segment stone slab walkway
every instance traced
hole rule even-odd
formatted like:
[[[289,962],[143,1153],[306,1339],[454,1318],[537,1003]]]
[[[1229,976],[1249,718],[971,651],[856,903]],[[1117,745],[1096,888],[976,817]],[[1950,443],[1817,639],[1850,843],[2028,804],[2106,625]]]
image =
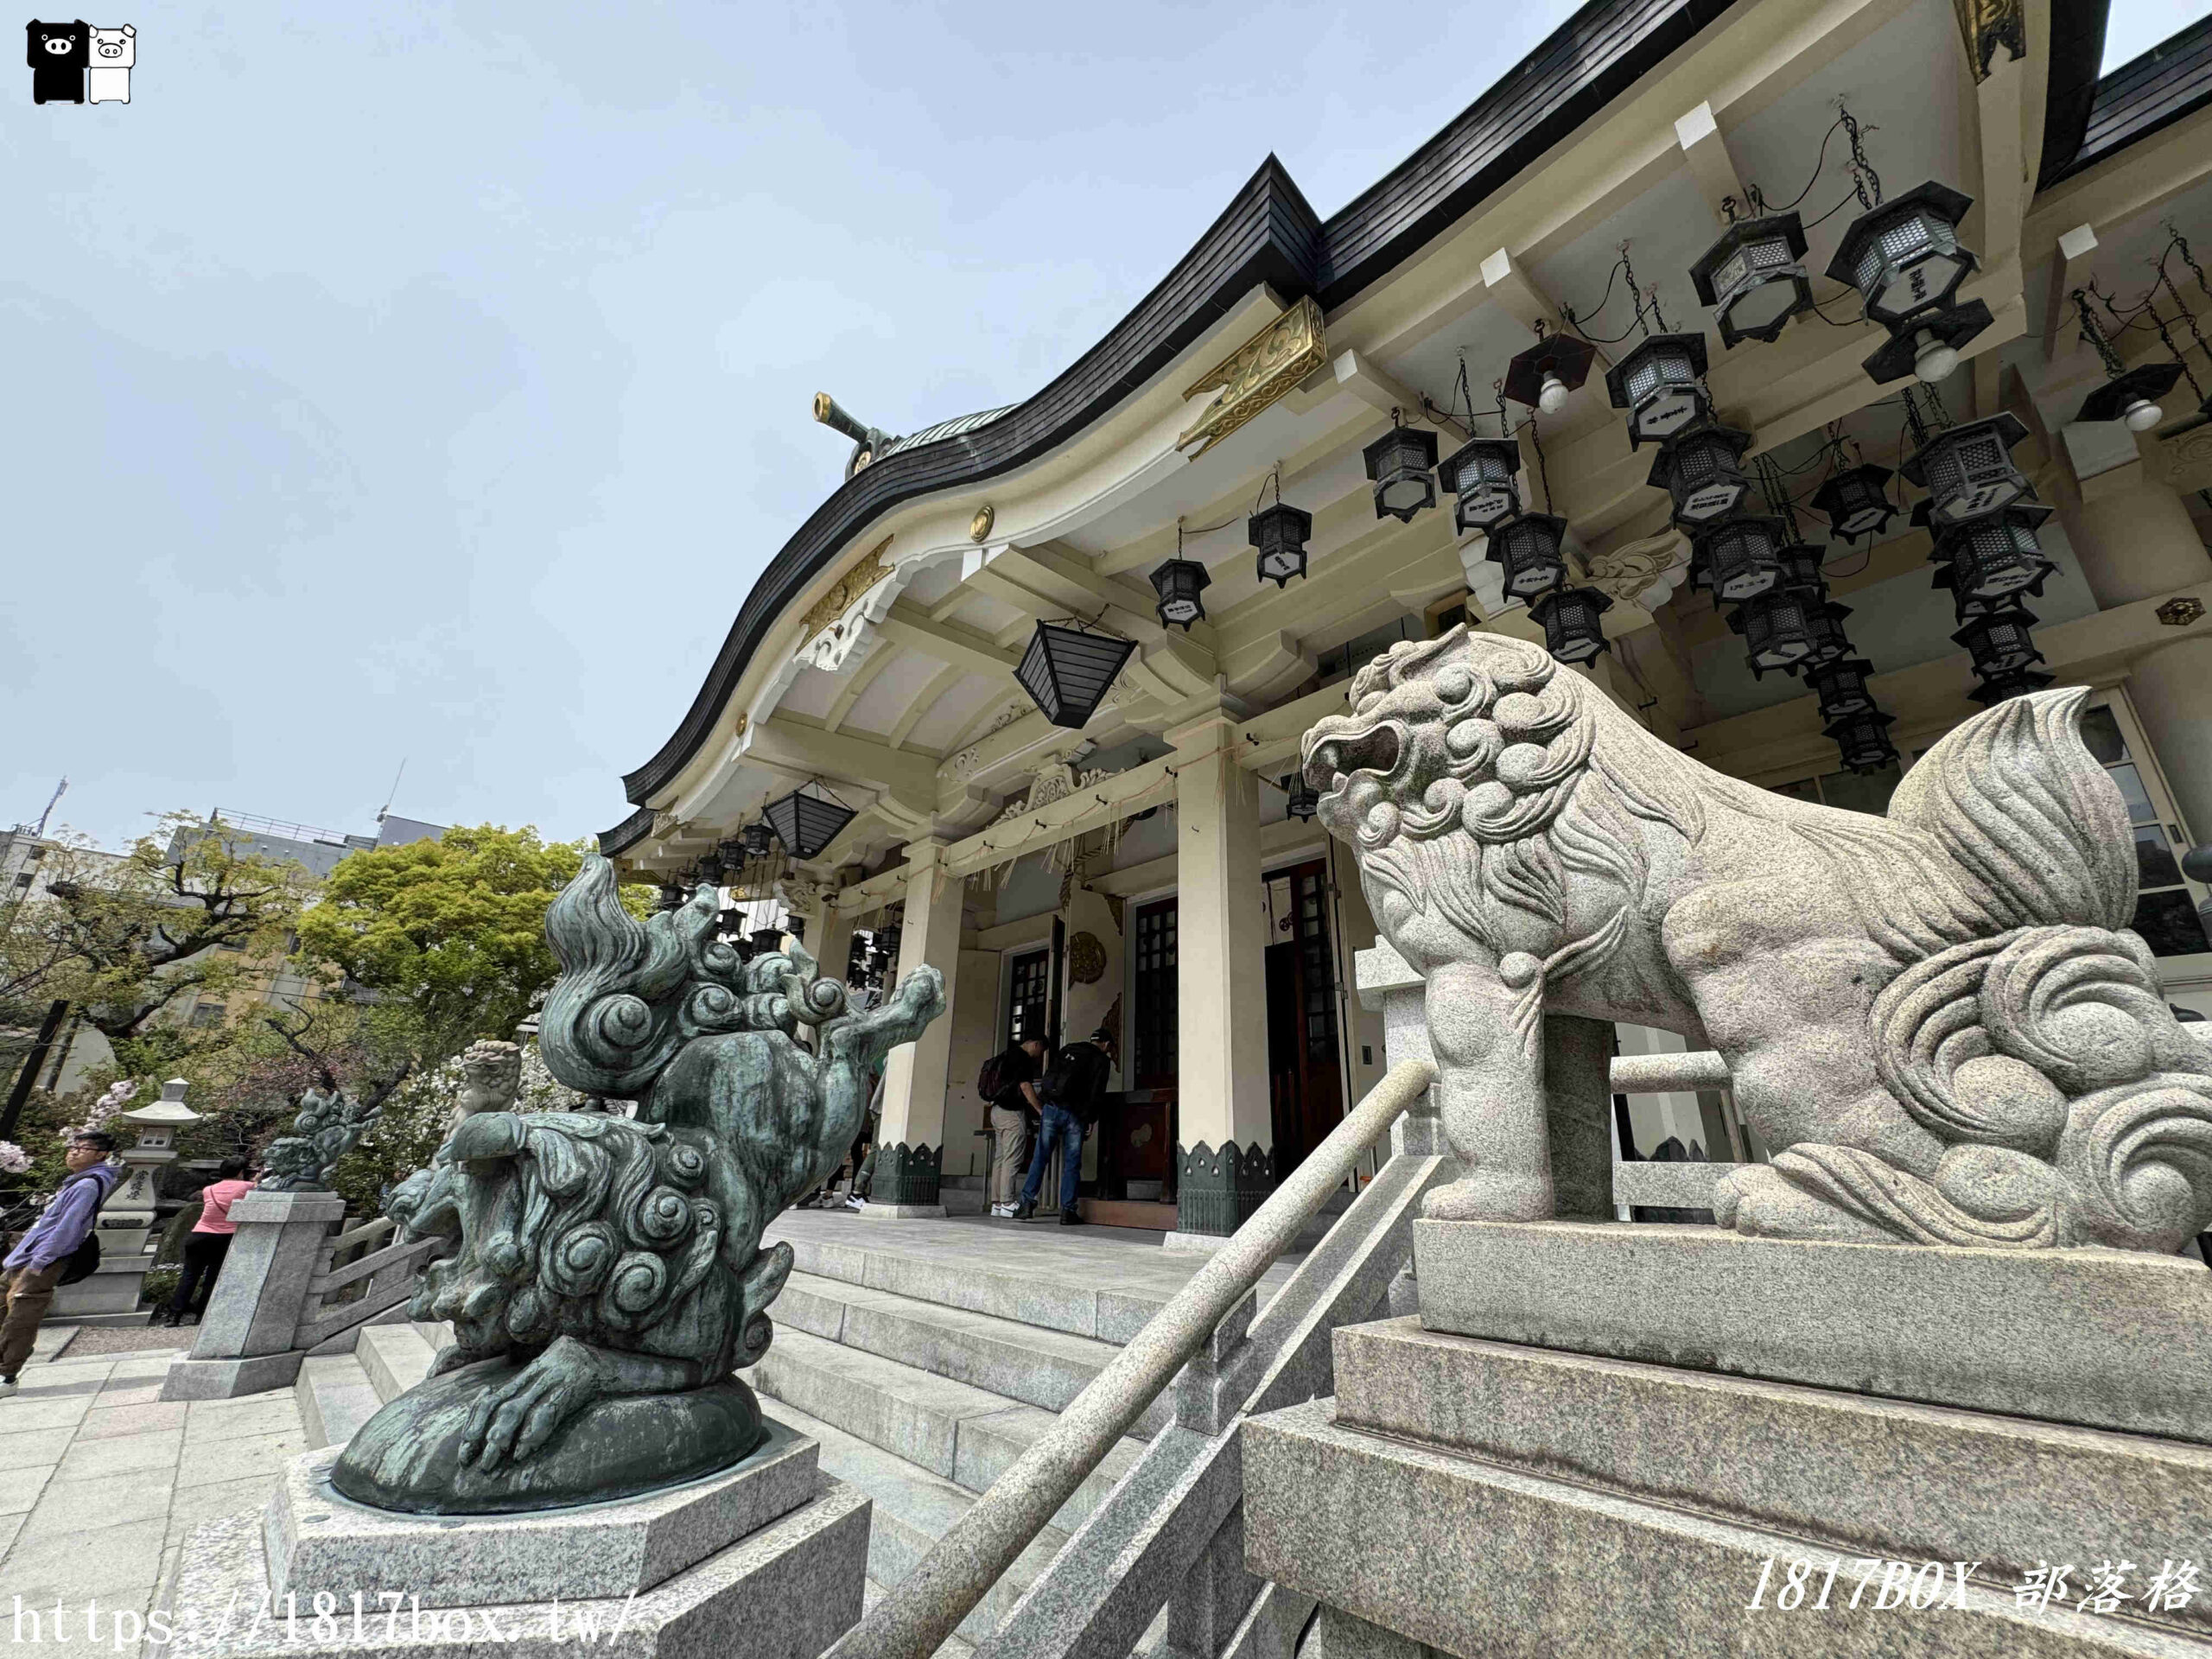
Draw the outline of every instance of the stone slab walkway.
[[[226,1401],[161,1403],[155,1398],[175,1351],[32,1360],[22,1373],[20,1392],[0,1404],[0,1645],[26,1651],[136,1654],[136,1643],[117,1645],[114,1614],[145,1616],[170,1563],[201,1521],[259,1508],[288,1462],[307,1448],[299,1415],[289,1389]],[[84,1611],[96,1601],[99,1628],[87,1633]],[[59,1599],[65,1618],[58,1642],[53,1612]]]

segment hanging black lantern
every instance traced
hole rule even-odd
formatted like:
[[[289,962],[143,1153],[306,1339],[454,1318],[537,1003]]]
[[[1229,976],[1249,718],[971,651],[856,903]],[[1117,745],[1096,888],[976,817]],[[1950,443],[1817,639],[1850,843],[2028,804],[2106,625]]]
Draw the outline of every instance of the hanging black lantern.
[[[753,930],[749,937],[756,955],[772,954],[780,950],[784,928],[773,925],[766,925]]]
[[[1931,181],[1863,213],[1845,232],[1827,271],[1830,278],[1853,286],[1862,296],[1866,317],[1896,333],[1909,324],[1948,306],[1959,285],[1977,266],[1976,256],[1959,245],[1955,229],[1972,204],[1971,197]]]
[[[1363,450],[1367,476],[1372,482],[1376,517],[1394,517],[1404,523],[1436,502],[1436,487],[1433,472],[1437,459],[1438,440],[1434,430],[1396,424],[1395,412],[1393,428]]]
[[[1752,441],[1751,434],[1716,424],[1703,424],[1681,433],[1662,445],[1647,476],[1650,486],[1667,489],[1674,504],[1674,520],[1678,526],[1691,530],[1732,513],[1751,485],[1741,466],[1741,457]]]
[[[1595,346],[1573,334],[1545,334],[1533,345],[1511,358],[1502,385],[1504,397],[1550,415],[1563,408],[1571,392],[1583,385],[1596,355]]]
[[[1809,499],[1811,506],[1827,518],[1833,533],[1848,543],[1862,534],[1878,539],[1898,509],[1891,503],[1885,488],[1892,469],[1868,463],[1839,472],[1825,481]]]
[[[1796,543],[1783,548],[1779,556],[1782,570],[1782,586],[1813,594],[1817,597],[1825,596],[1824,549],[1813,543]]]
[[[1281,787],[1287,797],[1287,814],[1289,817],[1310,821],[1318,812],[1319,791],[1306,780],[1302,772],[1294,771],[1281,780]]]
[[[688,896],[677,879],[671,878],[660,883],[658,898],[658,908],[664,912],[672,912],[681,908],[686,901]]]
[[[1554,515],[1522,513],[1503,521],[1489,535],[1486,556],[1505,569],[1505,591],[1528,602],[1565,586],[1567,572],[1561,549],[1567,520]]]
[[[1180,626],[1186,632],[1194,623],[1206,615],[1200,595],[1211,579],[1203,563],[1179,557],[1165,561],[1152,572],[1149,579],[1158,596],[1156,609],[1162,626]]]
[[[1485,533],[1521,510],[1517,489],[1514,481],[1522,463],[1518,442],[1510,439],[1474,438],[1446,458],[1440,465],[1439,476],[1444,490],[1455,497],[1454,530],[1462,536],[1478,531]]]
[[[690,877],[695,884],[720,887],[723,880],[724,868],[718,853],[711,851],[695,862]]]
[[[2157,428],[2164,416],[2156,401],[2171,392],[2182,375],[2182,365],[2178,361],[2145,364],[2113,377],[2088,397],[2076,418],[2082,422],[2124,421],[2130,431],[2147,431]]]
[[[2044,688],[2055,683],[2054,675],[2031,668],[1996,671],[1982,677],[1969,695],[1972,699],[1986,706]]]
[[[1727,620],[1731,630],[1745,637],[1748,661],[1757,678],[1773,670],[1792,671],[1809,655],[1812,648],[1808,617],[1814,605],[1804,594],[1780,588],[1750,601],[1730,613]]]
[[[804,943],[806,918],[798,916],[787,917],[784,929],[794,941]]]
[[[2033,499],[2030,482],[2012,461],[2010,450],[2028,435],[2017,416],[2004,413],[1935,432],[1902,464],[1904,477],[1928,490],[1933,525],[1938,529],[1995,511],[2024,497]]]
[[[870,946],[868,938],[857,933],[852,938],[849,946],[844,976],[849,984],[865,982],[868,977]]]
[[[791,857],[804,861],[819,855],[857,814],[818,784],[811,782],[766,804],[763,810],[765,818]]]
[[[1611,597],[1599,590],[1587,588],[1563,588],[1540,596],[1530,607],[1530,615],[1544,627],[1548,652],[1560,661],[1573,664],[1586,662],[1611,649],[1603,633],[1599,618],[1614,604]]]
[[[1947,305],[1915,319],[1862,361],[1862,368],[1877,385],[1885,385],[1910,374],[1927,385],[1943,381],[1957,368],[1960,348],[1993,325],[1993,316],[1986,302],[1976,299],[1961,305]]]
[[[1135,643],[1114,635],[1039,621],[1016,673],[1017,680],[1052,723],[1070,729],[1080,729],[1091,718],[1122,667],[1136,648]]]
[[[887,976],[895,974],[902,940],[902,927],[893,924],[882,926],[875,931],[874,943],[874,964],[879,974]]]
[[[1974,609],[2001,608],[1998,602],[2020,593],[2040,595],[2044,582],[2056,570],[2056,564],[2043,554],[2035,529],[2052,511],[2039,503],[2018,503],[1942,531],[1937,538],[1934,556],[1941,563],[1933,586],[1950,588],[1963,616]]]
[[[772,849],[775,832],[767,822],[764,820],[746,826],[741,832],[745,853],[752,858],[766,857]]]
[[[1832,721],[1874,710],[1877,703],[1866,683],[1873,671],[1872,665],[1863,658],[1846,657],[1808,671],[1805,678],[1817,696],[1823,719]]]
[[[1842,620],[1853,613],[1851,608],[1830,599],[1808,603],[1806,613],[1806,637],[1809,647],[1802,663],[1805,668],[1819,667],[1853,655],[1855,649],[1843,630]]]
[[[1847,768],[1861,774],[1879,771],[1897,762],[1899,755],[1887,735],[1887,728],[1893,723],[1893,717],[1878,711],[1853,715],[1825,727],[1823,735],[1837,744]]]
[[[2033,642],[2031,631],[2037,619],[2024,608],[2015,606],[1973,618],[1950,638],[1968,651],[1975,672],[1986,677],[2016,671],[2045,659]]]
[[[1770,343],[1778,339],[1790,318],[1814,303],[1810,284],[1802,261],[1808,247],[1799,214],[1794,212],[1738,220],[1730,224],[1709,250],[1691,267],[1689,274],[1701,303],[1714,309],[1725,348],[1747,338]]]
[[[1256,551],[1259,578],[1275,582],[1281,589],[1291,579],[1306,575],[1307,557],[1306,545],[1312,531],[1312,514],[1279,501],[1248,519],[1248,539]]]
[[[1707,365],[1704,335],[1662,334],[1644,338],[1607,373],[1605,382],[1612,407],[1630,410],[1628,423],[1632,449],[1644,442],[1662,442],[1711,413],[1711,399],[1702,379]]]
[[[1777,588],[1785,575],[1780,551],[1788,529],[1780,518],[1749,516],[1731,518],[1700,531],[1695,539],[1694,579],[1710,587],[1718,601],[1738,604]]]
[[[739,871],[748,858],[748,850],[745,841],[741,835],[722,838],[718,843],[716,851],[725,873]]]

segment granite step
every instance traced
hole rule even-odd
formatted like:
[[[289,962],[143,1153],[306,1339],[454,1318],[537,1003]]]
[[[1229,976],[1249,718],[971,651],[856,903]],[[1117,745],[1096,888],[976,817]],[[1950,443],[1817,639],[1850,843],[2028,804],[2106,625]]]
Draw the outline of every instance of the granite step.
[[[346,1444],[357,1430],[381,1407],[383,1401],[365,1368],[353,1353],[305,1357],[293,1389],[309,1450]]]
[[[358,1361],[380,1402],[387,1401],[415,1386],[427,1376],[436,1351],[432,1344],[413,1323],[364,1327],[353,1357]]]
[[[976,1501],[973,1494],[919,1466],[779,1400],[769,1408],[771,1416],[819,1442],[822,1470],[863,1491],[873,1501],[867,1576],[879,1587],[894,1586],[919,1563],[936,1541]],[[957,1628],[958,1636],[973,1643],[986,1639],[1067,1540],[1066,1532],[1047,1527]]]
[[[767,1355],[747,1375],[764,1396],[797,1409],[971,1492],[982,1492],[1050,1428],[1054,1414],[968,1384],[795,1331],[787,1325],[779,1329]],[[1055,1524],[1070,1530],[1083,1522],[1143,1453],[1141,1443],[1125,1438],[1055,1516]]]
[[[875,1290],[807,1273],[793,1273],[774,1310],[780,1325],[1052,1413],[1065,1409],[1116,1355],[1118,1345],[1024,1322]],[[1132,1431],[1136,1439],[1147,1440],[1173,1420],[1173,1402],[1162,1395]]]

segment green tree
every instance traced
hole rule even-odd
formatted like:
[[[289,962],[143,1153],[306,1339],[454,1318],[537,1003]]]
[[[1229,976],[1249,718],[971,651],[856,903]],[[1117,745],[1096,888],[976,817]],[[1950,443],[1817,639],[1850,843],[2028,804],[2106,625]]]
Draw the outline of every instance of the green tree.
[[[510,1038],[559,971],[543,931],[547,907],[582,865],[582,843],[543,842],[534,827],[510,830],[489,824],[451,829],[441,839],[353,853],[340,862],[298,926],[302,957],[325,965],[381,999],[407,1004],[418,1029],[420,1064],[437,1065],[477,1037]]]

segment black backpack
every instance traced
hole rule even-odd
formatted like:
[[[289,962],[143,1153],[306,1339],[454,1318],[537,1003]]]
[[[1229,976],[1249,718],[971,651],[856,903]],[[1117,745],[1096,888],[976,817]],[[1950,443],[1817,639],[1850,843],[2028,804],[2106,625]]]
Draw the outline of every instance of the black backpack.
[[[1108,1062],[1096,1045],[1087,1041],[1067,1046],[1058,1051],[1038,1090],[1040,1097],[1065,1109],[1088,1128],[1098,1116],[1096,1082],[1102,1081]]]
[[[977,1080],[978,1092],[986,1103],[995,1103],[1004,1088],[1002,1073],[1005,1052],[1001,1052],[985,1060]]]
[[[85,1239],[72,1255],[65,1258],[57,1286],[72,1285],[89,1277],[98,1270],[102,1259],[97,1230],[98,1216],[96,1208],[92,1225],[88,1230]],[[72,1176],[70,1180],[99,1180],[97,1176],[87,1173]],[[65,1182],[61,1189],[57,1189],[57,1198],[70,1183]]]

